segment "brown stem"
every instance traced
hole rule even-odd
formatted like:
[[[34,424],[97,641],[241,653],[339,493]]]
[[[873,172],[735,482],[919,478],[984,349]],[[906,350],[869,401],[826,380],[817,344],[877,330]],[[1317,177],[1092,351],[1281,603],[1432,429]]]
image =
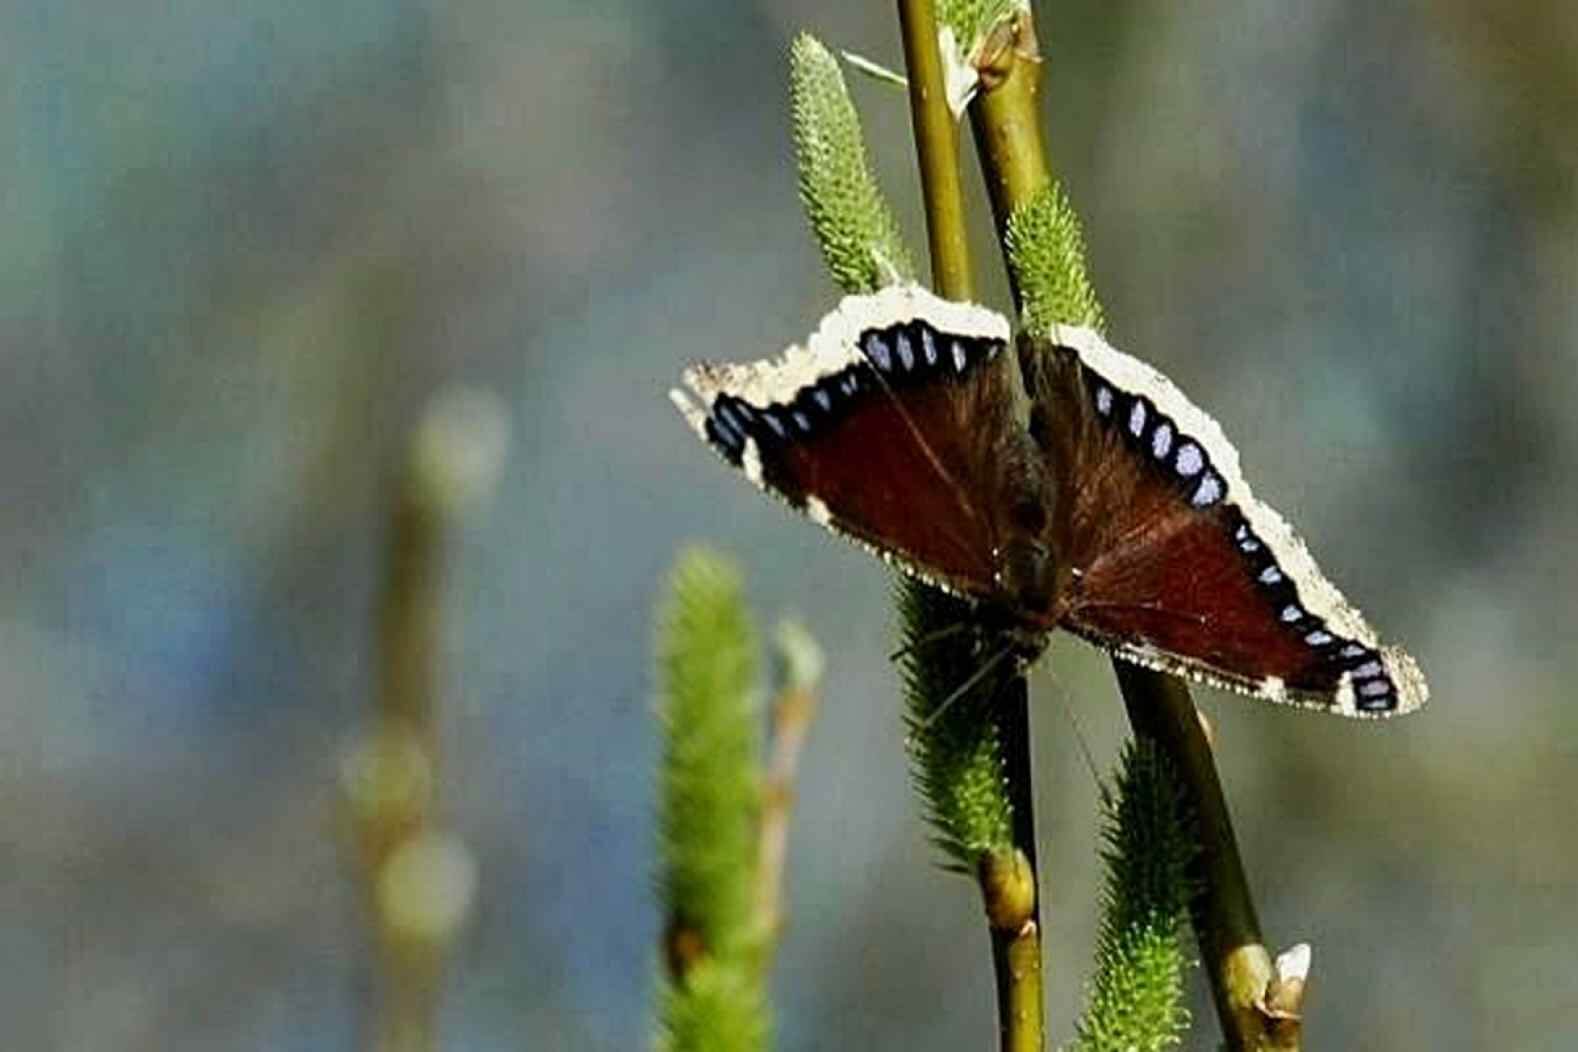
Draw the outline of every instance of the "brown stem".
[[[363,802],[355,807],[368,903],[376,931],[378,987],[369,1039],[375,1052],[430,1052],[434,1047],[440,950],[410,937],[390,917],[384,888],[395,854],[425,834],[434,808],[437,738],[434,697],[445,525],[439,508],[426,494],[416,473],[407,470],[392,498],[378,620],[377,728],[357,765],[365,772],[359,779],[399,786],[401,791],[362,791]]]
[[[431,760],[436,741],[433,699],[439,626],[440,583],[443,570],[442,517],[439,506],[424,493],[420,481],[407,477],[396,493],[389,523],[382,594],[379,606],[379,670],[378,701],[381,719],[415,734]]]
[[[770,751],[764,780],[759,852],[757,918],[763,937],[763,961],[767,962],[783,923],[782,888],[796,775],[800,756],[818,705],[815,690],[795,684],[784,689],[773,707]]]
[[[414,442],[391,506],[378,619],[376,727],[347,759],[342,778],[360,851],[361,873],[378,951],[378,990],[367,1040],[379,1052],[427,1052],[436,1047],[437,1014],[445,956],[471,903],[475,871],[465,847],[436,828],[433,818],[437,782],[438,726],[437,680],[445,541],[454,519],[456,497],[481,478],[470,469],[483,462],[449,439],[470,437],[450,429],[452,422],[476,423],[477,414],[433,410],[420,433],[435,440]]]

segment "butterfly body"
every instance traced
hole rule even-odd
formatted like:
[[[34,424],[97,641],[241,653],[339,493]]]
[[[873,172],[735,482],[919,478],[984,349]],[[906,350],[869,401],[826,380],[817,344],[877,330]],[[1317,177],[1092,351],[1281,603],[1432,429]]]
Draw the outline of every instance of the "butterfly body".
[[[1007,319],[982,308],[942,301],[916,286],[896,286],[870,296],[847,297],[806,343],[773,360],[741,365],[697,365],[684,377],[700,405],[676,391],[675,400],[700,436],[758,485],[914,576],[979,603],[1035,652],[1054,628],[1068,629],[1125,659],[1262,697],[1352,715],[1389,715],[1423,705],[1427,691],[1417,667],[1402,650],[1381,646],[1374,631],[1328,580],[1279,514],[1255,498],[1219,425],[1153,368],[1112,348],[1093,330],[1069,327],[1011,338]]]

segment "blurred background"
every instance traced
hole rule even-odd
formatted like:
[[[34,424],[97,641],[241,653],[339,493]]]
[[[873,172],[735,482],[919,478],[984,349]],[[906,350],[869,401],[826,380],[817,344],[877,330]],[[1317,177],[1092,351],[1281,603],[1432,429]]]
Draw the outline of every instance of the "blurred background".
[[[741,559],[763,619],[797,611],[829,648],[823,708],[805,759],[788,876],[790,919],[775,984],[779,1048],[988,1048],[994,1023],[986,940],[973,885],[939,871],[906,783],[887,571],[743,486],[693,441],[663,395],[690,356],[757,357],[801,337],[836,298],[799,214],[787,127],[786,47],[797,29],[899,66],[893,4],[604,0],[352,0],[334,5],[13,0],[0,5],[0,490],[0,1013],[12,1049],[344,1049],[360,1040],[372,982],[360,899],[337,813],[339,758],[372,719],[374,609],[395,466],[424,404],[451,383],[491,390],[513,417],[513,440],[491,501],[453,535],[443,603],[443,815],[477,859],[477,907],[448,974],[442,1033],[450,1049],[627,1049],[647,1043],[659,923],[651,893],[654,762],[650,610],[678,545],[704,538]],[[1310,1048],[1570,1049],[1578,1032],[1578,704],[1578,473],[1578,7],[1564,0],[1224,1],[1070,0],[1041,6],[1051,149],[1085,224],[1114,342],[1160,365],[1225,424],[1260,492],[1298,522],[1331,575],[1424,664],[1435,698],[1424,715],[1377,726],[1324,719],[1202,691],[1269,939],[1315,945]],[[1094,935],[1096,789],[1073,725],[1106,767],[1127,729],[1107,662],[1077,642],[1059,641],[1035,679],[1039,809],[1052,1033],[1068,1037]],[[924,244],[903,94],[851,78],[886,187],[916,247]],[[1195,1047],[1211,1048],[1216,1024],[1199,996]],[[998,269],[980,204],[980,270]]]

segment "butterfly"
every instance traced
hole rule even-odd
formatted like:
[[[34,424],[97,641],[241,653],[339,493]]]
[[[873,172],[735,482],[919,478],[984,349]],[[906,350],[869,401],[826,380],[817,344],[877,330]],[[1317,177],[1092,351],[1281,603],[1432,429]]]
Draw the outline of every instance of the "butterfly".
[[[893,285],[874,294],[846,296],[806,342],[772,359],[743,364],[695,363],[671,396],[698,435],[732,466],[824,527],[859,543],[908,574],[988,608],[1041,647],[1054,629],[1065,629],[1125,660],[1261,698],[1357,717],[1390,716],[1422,707],[1429,692],[1417,663],[1400,648],[1382,644],[1375,630],[1332,584],[1282,516],[1255,497],[1220,426],[1156,369],[1112,347],[1092,329],[1069,326],[1014,337],[1007,318],[983,307],[946,301],[916,285]]]

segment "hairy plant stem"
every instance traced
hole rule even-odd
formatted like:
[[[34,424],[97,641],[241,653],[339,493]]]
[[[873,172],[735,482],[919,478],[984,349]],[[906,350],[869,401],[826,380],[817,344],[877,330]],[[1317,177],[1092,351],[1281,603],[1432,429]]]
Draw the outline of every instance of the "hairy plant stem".
[[[996,698],[992,718],[997,721],[1008,792],[1013,811],[1013,849],[982,858],[976,872],[988,913],[997,990],[1000,1046],[1004,1052],[1039,1052],[1045,1046],[1039,913],[1037,890],[1027,682],[1017,674]],[[969,300],[973,293],[962,185],[959,169],[957,125],[946,99],[933,0],[898,0],[917,152],[921,173],[934,286],[939,295],[956,300]]]
[[[1191,913],[1229,1049],[1298,1048],[1296,1032],[1289,1045],[1286,1025],[1272,1035],[1272,1020],[1264,1010],[1264,998],[1275,971],[1262,937],[1211,751],[1186,684],[1176,678],[1114,660],[1113,664],[1135,734],[1155,740],[1170,758],[1183,784],[1186,805],[1197,815],[1202,843],[1195,867],[1202,888]],[[970,107],[971,121],[1000,237],[1010,214],[1053,182],[1041,134],[1038,100],[1043,67],[1032,16],[1023,12],[1002,45],[986,58],[981,90]]]

